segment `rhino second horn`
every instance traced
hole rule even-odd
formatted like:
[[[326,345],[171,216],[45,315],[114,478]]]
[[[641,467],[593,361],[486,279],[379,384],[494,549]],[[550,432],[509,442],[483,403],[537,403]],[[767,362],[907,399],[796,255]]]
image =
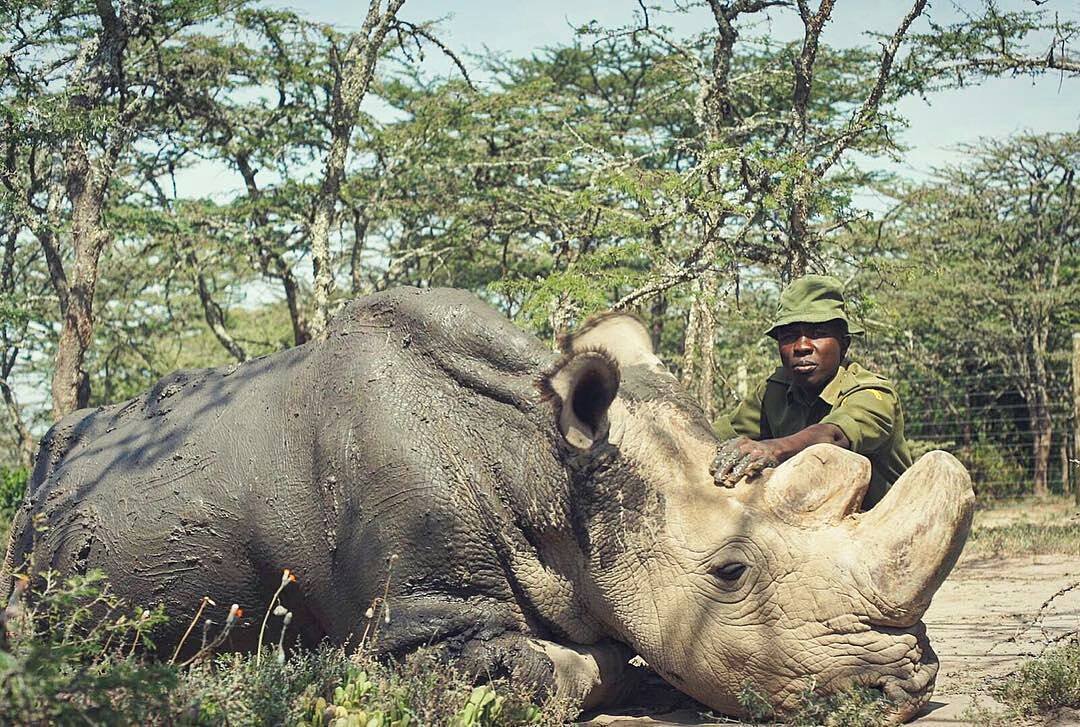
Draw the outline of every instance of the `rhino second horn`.
[[[880,614],[874,621],[880,625],[907,628],[916,623],[927,609],[933,596],[955,564],[967,539],[973,515],[975,498],[968,472],[956,458],[944,451],[934,451],[926,454],[899,478],[886,495],[873,509],[861,515],[854,532],[861,547],[861,575],[865,594]]]
[[[779,518],[792,525],[811,528],[835,525],[856,509],[862,501],[870,480],[871,466],[868,458],[831,444],[817,444],[804,450],[775,469],[765,486],[765,503]]]

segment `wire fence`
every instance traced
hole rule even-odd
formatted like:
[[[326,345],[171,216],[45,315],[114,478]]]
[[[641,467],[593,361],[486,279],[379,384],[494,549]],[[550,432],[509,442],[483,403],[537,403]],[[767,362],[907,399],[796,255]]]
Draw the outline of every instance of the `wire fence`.
[[[986,498],[1031,494],[1036,491],[1037,461],[1044,461],[1046,486],[1051,493],[1069,493],[1075,491],[1080,470],[1075,444],[1074,396],[1068,370],[1053,371],[1047,387],[1047,406],[1048,426],[1040,425],[1028,401],[1010,377],[995,373],[952,376],[915,376],[897,371],[892,377],[899,390],[905,413],[905,428],[914,456],[933,449],[944,449],[953,453],[969,468],[978,493]]]

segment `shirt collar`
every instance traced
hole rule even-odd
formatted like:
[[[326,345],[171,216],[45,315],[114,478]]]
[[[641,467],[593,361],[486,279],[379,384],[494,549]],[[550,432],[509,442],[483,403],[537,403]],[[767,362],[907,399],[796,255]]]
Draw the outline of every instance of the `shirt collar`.
[[[836,405],[842,392],[845,388],[844,383],[848,376],[847,366],[841,365],[834,377],[817,396],[831,407]],[[793,386],[790,376],[783,367],[778,367],[770,379],[787,386],[787,395],[789,399],[793,399],[807,405],[813,402],[805,400],[800,390]]]

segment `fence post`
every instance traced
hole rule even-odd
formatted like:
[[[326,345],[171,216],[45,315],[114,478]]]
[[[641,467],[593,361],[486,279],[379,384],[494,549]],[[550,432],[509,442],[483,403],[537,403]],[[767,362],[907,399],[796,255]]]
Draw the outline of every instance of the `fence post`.
[[[1080,460],[1080,330],[1072,334],[1072,391],[1073,415],[1072,419],[1073,435],[1073,462],[1069,463],[1075,465],[1077,460]],[[1080,506],[1080,467],[1076,467],[1074,471],[1077,476],[1072,478],[1074,497],[1075,502]]]

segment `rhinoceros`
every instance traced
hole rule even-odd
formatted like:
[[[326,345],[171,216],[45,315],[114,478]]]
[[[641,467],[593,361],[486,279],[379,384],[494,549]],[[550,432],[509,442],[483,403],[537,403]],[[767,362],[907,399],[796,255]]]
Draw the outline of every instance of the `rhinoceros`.
[[[898,720],[913,714],[930,696],[938,665],[919,618],[958,557],[969,529],[973,498],[967,471],[946,452],[925,454],[870,512],[858,509],[871,475],[867,459],[830,445],[815,446],[763,476],[728,489],[715,486],[709,470],[719,445],[707,418],[654,354],[646,328],[632,315],[607,314],[582,325],[557,355],[468,292],[401,288],[354,301],[334,320],[328,339],[229,367],[174,372],[137,399],[66,416],[46,434],[11,538],[0,595],[11,590],[11,571],[105,572],[113,590],[136,604],[162,604],[173,619],[158,639],[161,650],[175,646],[202,597],[241,605],[258,624],[287,566],[299,579],[281,594],[302,643],[357,644],[372,624],[370,607],[377,603],[378,634],[368,647],[396,656],[433,643],[472,673],[509,676],[590,707],[617,692],[621,668],[634,652],[675,688],[722,712],[739,715],[741,689],[752,683],[781,710],[792,709],[809,686],[824,694],[857,685],[879,689],[894,702]],[[233,631],[232,648],[253,649],[258,629]]]

